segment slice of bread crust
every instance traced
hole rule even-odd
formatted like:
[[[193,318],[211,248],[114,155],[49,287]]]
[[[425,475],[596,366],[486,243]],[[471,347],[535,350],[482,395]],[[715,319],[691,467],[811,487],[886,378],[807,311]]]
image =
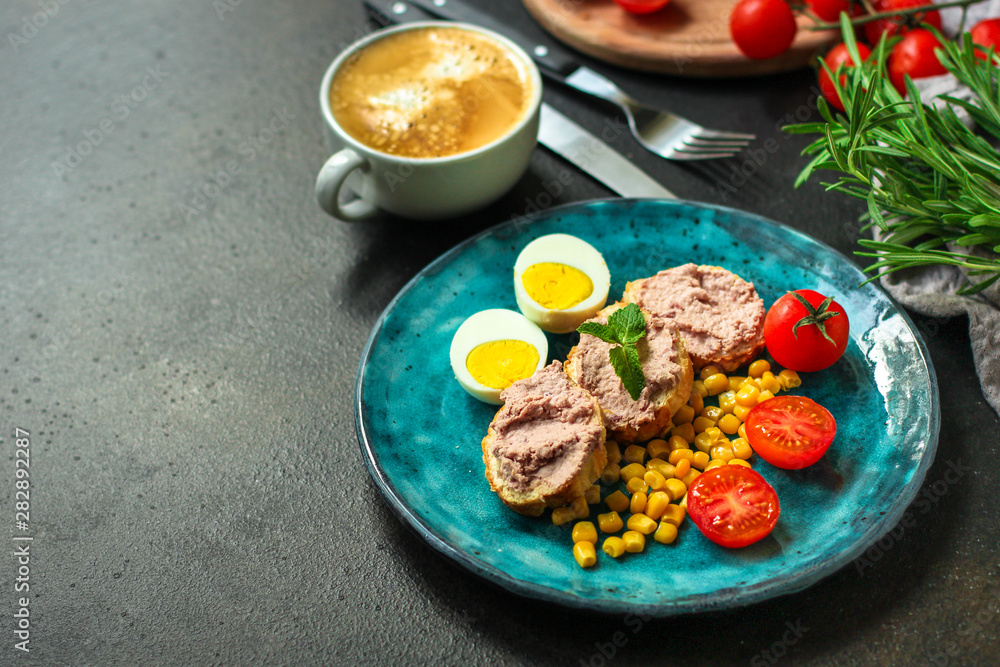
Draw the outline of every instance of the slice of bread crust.
[[[617,441],[628,443],[648,440],[665,434],[671,426],[671,421],[676,411],[688,401],[693,383],[693,365],[675,328],[673,334],[673,348],[676,352],[680,369],[674,385],[668,388],[659,388],[648,398],[653,410],[652,418],[647,420],[627,420],[622,423],[615,419],[613,410],[597,396],[598,401],[605,418],[605,426]],[[568,375],[578,384],[585,389],[591,390],[592,384],[587,381],[584,368],[579,360],[579,344],[570,350],[564,367]],[[605,319],[612,313],[626,304],[620,302],[611,305],[599,312],[595,318]],[[606,372],[614,373],[610,359],[606,359]],[[654,316],[644,311],[647,323]]]
[[[600,405],[594,397],[581,390],[591,404],[589,413],[584,424],[601,427],[599,433],[599,441],[582,462],[576,474],[556,485],[541,477],[535,479],[527,489],[517,489],[510,481],[509,461],[505,462],[504,457],[494,452],[494,445],[498,436],[494,424],[507,406],[501,407],[494,417],[481,443],[486,476],[491,488],[508,507],[521,514],[532,516],[540,516],[546,507],[553,508],[565,506],[583,495],[599,479],[607,464],[606,435]]]

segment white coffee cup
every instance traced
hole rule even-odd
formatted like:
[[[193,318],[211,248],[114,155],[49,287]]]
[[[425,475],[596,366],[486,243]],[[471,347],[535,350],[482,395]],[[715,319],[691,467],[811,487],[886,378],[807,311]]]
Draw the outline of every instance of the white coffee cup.
[[[497,33],[469,24],[436,21],[411,23],[379,31],[355,43],[338,56],[324,75],[319,96],[328,146],[336,152],[320,170],[316,184],[317,201],[324,211],[343,221],[356,221],[374,216],[383,211],[407,218],[426,220],[447,218],[462,215],[486,206],[499,198],[513,186],[526,170],[537,139],[542,89],[541,77],[530,57],[517,45]],[[330,106],[330,88],[335,75],[352,56],[376,41],[395,33],[429,27],[458,28],[479,33],[500,44],[525,65],[531,82],[530,100],[524,115],[504,134],[490,143],[468,151],[440,157],[418,158],[400,156],[379,151],[359,141],[346,132],[335,119]],[[349,176],[358,199],[342,204],[341,193]]]

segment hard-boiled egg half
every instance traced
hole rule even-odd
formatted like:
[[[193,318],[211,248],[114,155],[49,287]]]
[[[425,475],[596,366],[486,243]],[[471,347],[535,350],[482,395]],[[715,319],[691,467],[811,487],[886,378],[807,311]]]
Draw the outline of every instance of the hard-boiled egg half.
[[[526,246],[518,256],[514,269],[514,284],[516,300],[522,313],[546,331],[554,333],[567,333],[575,330],[581,323],[594,315],[605,305],[610,285],[610,273],[602,256],[593,246],[574,236],[565,234],[552,234],[537,238]]]
[[[546,364],[548,349],[548,343],[544,332],[520,313],[505,309],[491,309],[476,313],[462,323],[453,337],[450,349],[450,361],[456,378],[463,388],[473,396],[483,401],[497,405],[501,404],[500,393],[515,381],[529,377]]]

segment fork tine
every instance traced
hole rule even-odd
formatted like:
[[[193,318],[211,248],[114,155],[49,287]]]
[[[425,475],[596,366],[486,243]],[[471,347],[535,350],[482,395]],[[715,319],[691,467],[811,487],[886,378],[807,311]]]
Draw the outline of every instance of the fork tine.
[[[710,160],[732,157],[737,154],[732,152],[727,153],[719,152],[697,153],[684,151],[679,149],[675,149],[668,154],[669,159],[681,161]]]
[[[751,142],[743,140],[706,140],[696,137],[689,137],[683,141],[685,146],[700,148],[714,148],[737,149],[746,147]]]
[[[691,135],[695,138],[709,140],[713,139],[728,140],[739,140],[748,142],[757,138],[752,134],[720,131],[703,128],[694,129]]]

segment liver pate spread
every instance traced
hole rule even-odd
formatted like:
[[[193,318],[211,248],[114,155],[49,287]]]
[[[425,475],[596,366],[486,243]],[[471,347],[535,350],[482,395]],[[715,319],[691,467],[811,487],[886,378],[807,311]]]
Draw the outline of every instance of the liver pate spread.
[[[664,320],[646,313],[646,335],[636,343],[646,384],[637,401],[631,398],[609,361],[609,350],[613,346],[592,335],[582,334],[574,355],[575,381],[598,399],[609,427],[614,430],[630,425],[638,428],[657,419],[657,399],[670,392],[679,384],[683,372],[676,346],[676,337],[671,324]],[[607,316],[600,315],[590,320],[606,324]]]
[[[752,284],[719,267],[700,266],[690,263],[667,270],[629,285],[627,299],[633,301],[643,309],[673,322],[681,333],[686,349],[696,366],[703,365],[711,360],[739,354],[755,347],[762,341],[762,330],[765,313],[763,303]]]
[[[538,371],[532,376],[514,383],[500,394],[504,405],[493,420],[492,427],[496,436],[490,453],[499,459],[500,477],[509,483],[512,489],[521,491],[536,488],[540,483],[557,489],[578,475],[586,459],[603,441],[604,427],[599,420],[592,420],[596,407],[591,396],[574,384],[564,372],[561,361],[553,361],[550,365]]]

